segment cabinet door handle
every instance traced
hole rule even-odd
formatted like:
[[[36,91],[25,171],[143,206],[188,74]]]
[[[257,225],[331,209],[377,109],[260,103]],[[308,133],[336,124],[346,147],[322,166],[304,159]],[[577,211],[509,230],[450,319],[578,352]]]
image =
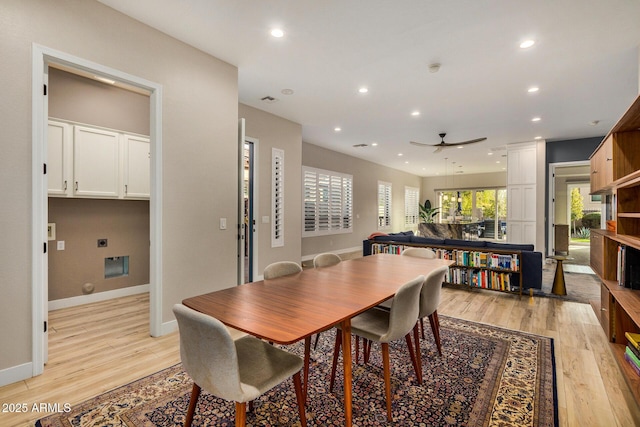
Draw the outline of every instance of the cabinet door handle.
[[[65,180],[64,183],[64,191],[68,190],[67,189],[67,180]]]
[[[75,184],[75,190],[77,193],[78,189],[78,181],[76,181]]]
[[[125,195],[128,194],[128,186],[129,185],[125,184]]]
[[[606,161],[612,161],[612,158],[607,158]]]

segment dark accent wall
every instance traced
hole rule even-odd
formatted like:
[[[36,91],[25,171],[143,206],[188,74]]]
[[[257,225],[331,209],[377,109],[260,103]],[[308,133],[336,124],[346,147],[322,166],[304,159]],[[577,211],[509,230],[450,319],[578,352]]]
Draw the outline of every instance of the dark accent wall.
[[[549,141],[546,145],[546,165],[548,171],[548,165],[551,163],[578,161],[588,160],[592,153],[593,153],[604,137],[595,137],[591,138],[587,138],[567,140]]]

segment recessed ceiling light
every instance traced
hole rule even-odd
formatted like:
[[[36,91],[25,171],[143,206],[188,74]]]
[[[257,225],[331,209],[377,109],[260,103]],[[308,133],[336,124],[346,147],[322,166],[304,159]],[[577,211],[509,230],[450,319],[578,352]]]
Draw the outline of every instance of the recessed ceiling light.
[[[461,145],[456,147],[458,148],[459,149],[465,148]]]
[[[414,111],[410,114],[413,116],[419,116],[420,114],[420,112],[418,111]]]
[[[496,160],[496,164],[497,164],[501,163],[499,159],[497,162]]]
[[[366,87],[363,87],[359,88],[358,92],[361,93],[366,93],[368,92],[368,88]]]
[[[282,29],[278,28],[273,28],[275,29],[272,29],[270,34],[274,37],[278,38],[282,38],[284,36],[284,32]]]
[[[493,155],[493,152],[488,152],[488,155]]]
[[[533,139],[538,140],[542,139],[542,137],[541,136],[537,136]]]
[[[400,156],[403,156],[403,153],[399,153],[396,155]]]
[[[286,88],[281,91],[282,94],[287,95],[291,95],[295,92],[291,89]]]
[[[520,48],[524,49],[532,47],[535,43],[535,41],[533,40],[525,40],[520,44]]]
[[[371,145],[375,147],[376,146],[379,144],[377,142],[373,142]]]
[[[534,93],[539,91],[539,88],[537,87],[531,87],[526,91],[529,93]]]
[[[541,121],[541,118],[539,117],[535,117],[531,119],[532,122],[536,122]]]
[[[336,132],[340,132],[342,129],[339,127],[335,127],[334,130]]]
[[[409,161],[405,161],[405,164],[409,164]]]

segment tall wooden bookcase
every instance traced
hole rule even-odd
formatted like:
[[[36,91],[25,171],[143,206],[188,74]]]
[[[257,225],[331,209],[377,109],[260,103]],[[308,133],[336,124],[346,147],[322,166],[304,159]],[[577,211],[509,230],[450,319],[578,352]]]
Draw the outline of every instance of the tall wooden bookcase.
[[[591,194],[611,194],[615,196],[616,230],[591,230],[591,265],[601,280],[601,301],[600,322],[611,344],[612,350],[637,402],[640,402],[640,378],[624,358],[624,354],[627,343],[624,332],[640,332],[640,290],[632,290],[619,285],[618,278],[622,268],[618,264],[618,248],[622,245],[640,250],[640,96],[635,101],[598,147],[591,157]]]

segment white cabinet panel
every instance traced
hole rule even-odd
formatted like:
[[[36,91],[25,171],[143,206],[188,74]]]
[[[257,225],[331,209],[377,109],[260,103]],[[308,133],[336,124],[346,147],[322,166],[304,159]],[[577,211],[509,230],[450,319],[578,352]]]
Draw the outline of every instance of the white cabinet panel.
[[[71,131],[72,127],[66,123],[54,121],[49,121],[48,125],[47,144],[47,170],[48,192],[49,196],[66,197],[71,195],[72,171],[72,142]]]
[[[120,166],[120,154],[119,133],[81,126],[75,126],[74,131],[74,196],[105,198],[118,198],[119,194]]]
[[[148,199],[150,196],[150,143],[148,138],[139,137],[130,135],[123,135],[124,151],[124,183],[123,198]]]

